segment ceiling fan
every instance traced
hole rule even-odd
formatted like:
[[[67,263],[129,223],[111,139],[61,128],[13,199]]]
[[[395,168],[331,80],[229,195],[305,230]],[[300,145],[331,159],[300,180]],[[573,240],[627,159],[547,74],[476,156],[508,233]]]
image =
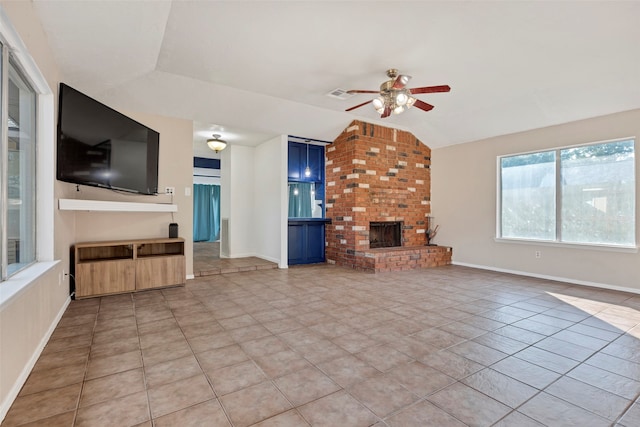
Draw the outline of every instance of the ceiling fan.
[[[415,98],[411,95],[427,93],[448,92],[452,89],[447,85],[433,86],[414,88],[406,88],[406,85],[412,76],[398,74],[398,69],[388,69],[387,76],[391,79],[382,83],[379,91],[365,90],[348,90],[347,93],[352,94],[364,93],[379,94],[378,97],[347,109],[344,111],[351,111],[368,104],[372,103],[377,112],[381,114],[381,119],[390,116],[392,112],[395,114],[401,114],[404,110],[414,106],[424,111],[428,111],[434,108],[434,106]]]

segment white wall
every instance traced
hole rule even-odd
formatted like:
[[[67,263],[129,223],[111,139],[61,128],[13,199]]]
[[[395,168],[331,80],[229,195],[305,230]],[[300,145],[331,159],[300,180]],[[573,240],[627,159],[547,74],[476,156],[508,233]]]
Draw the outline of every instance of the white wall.
[[[221,247],[221,256],[232,258],[254,256],[255,252],[254,225],[254,178],[255,174],[254,165],[255,147],[231,145],[221,152],[221,216],[222,220],[228,219],[228,230],[223,231],[223,240]],[[224,241],[225,236],[229,237],[228,242]],[[225,246],[229,249],[228,253],[224,250]]]
[[[535,276],[555,278],[575,283],[590,284],[608,287],[629,289],[640,293],[640,254],[603,249],[570,247],[566,246],[496,242],[497,156],[614,139],[640,135],[640,109],[612,115],[464,144],[432,150],[432,212],[440,228],[434,243],[453,247],[453,263],[522,273]],[[640,215],[640,183],[636,182],[636,213]],[[640,225],[636,224],[637,242],[640,242]],[[535,251],[541,251],[541,259],[535,259]],[[636,155],[636,174],[640,170]],[[636,149],[640,147],[637,140]]]
[[[287,137],[283,135],[266,142],[256,147],[255,156],[255,170],[254,183],[255,191],[254,222],[255,226],[254,231],[255,250],[256,256],[278,263],[280,268],[285,268],[287,264],[287,202],[286,198],[287,178],[287,158],[288,146]]]
[[[232,258],[254,256],[278,263],[281,268],[286,267],[286,243],[287,213],[286,206],[287,140],[286,136],[280,136],[254,147],[231,145],[221,152],[221,217],[224,223],[228,219],[228,231],[222,230],[221,256]]]

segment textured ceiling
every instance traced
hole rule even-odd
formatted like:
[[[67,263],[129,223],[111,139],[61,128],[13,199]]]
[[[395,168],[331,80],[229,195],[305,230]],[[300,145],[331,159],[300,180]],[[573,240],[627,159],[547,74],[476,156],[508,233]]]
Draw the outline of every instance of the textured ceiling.
[[[431,148],[455,144],[632,109],[640,108],[640,24],[640,2],[503,2],[301,1],[65,1],[33,0],[66,83],[114,107],[195,120],[197,133],[224,127],[239,144],[254,145],[281,133],[331,141],[355,118],[411,131]],[[417,96],[436,107],[430,113],[415,109],[381,120],[370,105],[346,113],[344,109],[371,99],[370,95],[357,95],[346,101],[325,96],[335,88],[376,90],[390,67],[412,76],[409,87],[449,84],[452,92]]]

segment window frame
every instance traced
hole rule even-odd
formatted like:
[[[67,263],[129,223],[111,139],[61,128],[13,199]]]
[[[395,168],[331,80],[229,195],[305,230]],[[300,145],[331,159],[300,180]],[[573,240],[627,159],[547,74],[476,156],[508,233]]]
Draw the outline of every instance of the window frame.
[[[28,228],[32,228],[27,236],[20,235],[21,244],[25,236],[29,240],[24,246],[32,249],[28,252],[33,254],[32,259],[24,263],[17,262],[17,268],[9,264],[8,256],[9,248],[9,218],[10,194],[8,194],[9,174],[9,165],[10,151],[8,126],[9,108],[3,108],[2,127],[6,132],[2,136],[2,149],[0,155],[3,159],[3,168],[0,177],[0,184],[3,190],[0,215],[3,219],[2,224],[2,264],[0,264],[0,280],[5,280],[37,262],[37,222],[38,208],[36,203],[37,193],[37,166],[38,126],[38,94],[32,86],[26,73],[10,52],[6,53],[9,49],[4,49],[1,76],[3,90],[0,99],[3,107],[7,107],[9,94],[8,89],[9,81],[12,80],[16,86],[23,85],[33,96],[33,105],[29,106],[32,113],[29,118],[34,122],[30,133],[33,140],[31,153],[26,159],[33,167],[32,173],[33,177],[28,176],[22,181],[23,171],[20,172],[22,186],[26,185],[28,193],[20,194],[28,196],[28,200],[21,197],[22,204],[25,208],[29,218]],[[25,218],[21,208],[20,218],[22,222]],[[20,131],[22,134],[23,128],[21,119]],[[17,151],[22,154],[22,148]],[[21,251],[24,245],[20,244]]]
[[[637,183],[638,171],[636,153],[636,136],[629,136],[605,140],[583,143],[508,154],[496,156],[496,232],[494,240],[498,242],[545,246],[587,249],[637,253],[638,249],[638,188]],[[634,243],[630,245],[626,244],[596,243],[566,242],[562,240],[562,187],[561,182],[562,176],[561,161],[561,154],[563,150],[620,142],[632,141],[634,148],[634,183],[635,187],[634,198]],[[501,163],[504,158],[530,154],[542,153],[545,152],[555,152],[555,240],[549,240],[508,237],[502,237],[502,172]]]
[[[36,216],[36,247],[35,262],[0,282],[0,309],[11,300],[24,291],[61,261],[54,260],[54,230],[55,200],[54,196],[55,170],[55,96],[47,81],[2,7],[0,5],[0,42],[4,45],[7,57],[11,53],[12,60],[19,68],[35,93],[36,147],[36,200],[35,204]],[[2,155],[3,163],[6,156]],[[6,254],[5,247],[2,257]]]
[[[4,41],[0,36],[0,167],[0,207],[2,207],[2,211],[0,211],[0,283],[5,280],[7,274],[6,270],[8,266],[8,242],[6,238],[6,232],[7,228],[6,219],[5,208],[8,198],[8,187],[4,184],[8,171],[8,133],[4,126],[8,123],[8,109],[4,107],[4,99],[7,93],[8,87],[8,78],[4,78],[7,69],[9,54]]]

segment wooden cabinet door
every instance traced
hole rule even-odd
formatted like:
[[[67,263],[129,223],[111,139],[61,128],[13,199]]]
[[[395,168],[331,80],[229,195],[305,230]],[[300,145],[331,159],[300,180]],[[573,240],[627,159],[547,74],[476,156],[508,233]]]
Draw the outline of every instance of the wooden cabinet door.
[[[127,292],[135,290],[135,262],[132,260],[108,260],[94,262],[80,263],[76,266],[75,279],[76,286],[75,287],[76,297],[80,298],[89,296]]]
[[[140,258],[136,259],[136,290],[184,284],[186,279],[186,271],[185,258],[182,254],[178,256],[159,256]]]

